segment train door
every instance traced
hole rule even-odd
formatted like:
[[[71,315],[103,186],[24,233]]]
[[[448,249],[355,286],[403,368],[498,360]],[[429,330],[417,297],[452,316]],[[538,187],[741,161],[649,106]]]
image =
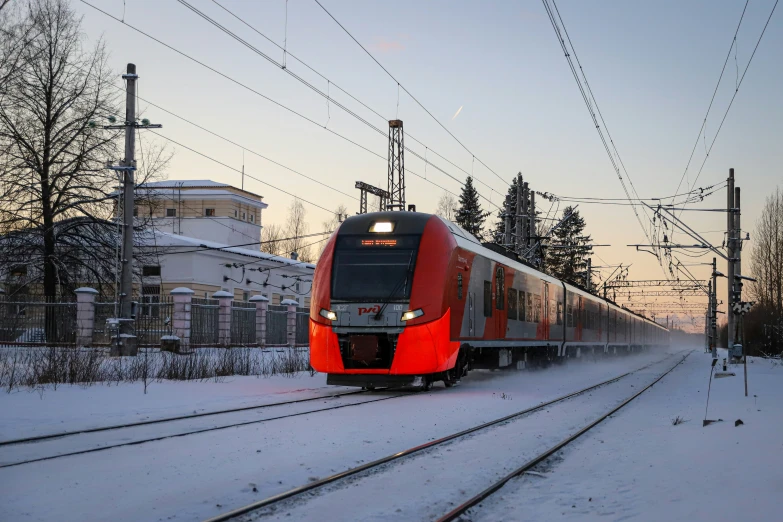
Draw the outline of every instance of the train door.
[[[475,292],[468,292],[468,318],[469,326],[468,337],[475,337]]]

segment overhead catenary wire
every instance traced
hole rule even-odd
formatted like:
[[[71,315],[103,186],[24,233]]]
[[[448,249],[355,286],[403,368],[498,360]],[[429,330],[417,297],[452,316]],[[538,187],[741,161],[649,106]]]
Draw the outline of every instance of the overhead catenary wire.
[[[620,168],[614,158],[615,154],[634,193],[638,197],[631,178],[627,171],[609,131],[596,100],[590,87],[583,68],[578,58],[577,54],[555,2],[551,0],[555,8],[553,12],[548,0],[542,0],[546,11],[578,87],[609,158],[628,200],[632,203],[630,194],[623,179]],[[653,243],[651,235],[641,220],[636,205],[631,205],[638,222],[648,240]],[[596,117],[596,110],[614,151],[613,155]],[[571,59],[571,54],[573,54],[582,75],[582,80],[579,79],[579,75]],[[644,213],[652,225],[652,221],[643,206]],[[562,24],[565,39],[559,29]],[[565,44],[568,39],[568,45]]]
[[[437,118],[393,75],[348,31],[346,27],[341,24],[321,3],[319,0],[314,0],[328,16],[357,44],[399,87],[444,130],[466,151],[470,154],[475,161],[477,161],[505,184],[510,185],[501,176],[487,165],[466,146]]]
[[[239,36],[203,12],[194,7],[185,0],[178,0],[178,2],[224,33],[274,65],[310,89],[350,115],[380,135],[385,137],[388,132],[374,125],[367,120],[338,101],[330,97],[328,93],[318,88],[286,67]],[[405,146],[405,150],[440,172],[447,176],[461,185],[465,185],[463,182],[437,165],[434,164],[417,152]],[[481,181],[477,180],[491,190],[493,188]],[[494,205],[492,201],[481,195],[485,200]],[[327,80],[331,86],[331,81]]]
[[[155,37],[99,8],[85,0],[80,0],[81,2],[97,11],[171,50],[180,55],[207,69],[241,87],[265,99],[291,113],[311,123],[377,157],[385,162],[388,161],[386,157],[335,131],[326,127],[312,119],[272,99],[253,88],[245,84],[193,57],[184,52],[179,50]],[[424,180],[430,184],[437,187],[453,196],[457,196],[457,194],[434,182],[420,175],[411,169],[406,167],[406,172]],[[454,178],[458,183],[463,184],[458,179]],[[485,200],[490,201],[483,196],[482,196]]]
[[[357,103],[381,119],[388,121],[388,118],[384,116],[330,79],[289,51],[286,51],[287,56],[294,59],[306,68],[327,82],[328,87],[334,87],[343,93]],[[231,16],[281,50],[286,50],[279,44],[245,20],[216,0],[211,1]],[[424,143],[406,130],[406,139],[411,139],[426,149],[467,175],[471,175],[471,173],[464,169]],[[425,154],[424,163],[426,168],[428,161]],[[476,179],[476,181],[483,184],[489,188],[483,181]],[[286,66],[285,70],[290,73],[290,68]]]

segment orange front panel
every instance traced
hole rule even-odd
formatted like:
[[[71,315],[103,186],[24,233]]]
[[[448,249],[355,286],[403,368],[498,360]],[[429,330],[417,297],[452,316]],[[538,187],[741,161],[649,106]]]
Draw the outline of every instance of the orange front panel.
[[[337,335],[333,331],[331,325],[322,325],[310,319],[310,364],[317,372],[326,373],[343,372],[343,365],[340,353]]]
[[[406,327],[399,338],[390,374],[410,374],[417,375],[426,374],[448,370],[454,366],[459,348],[459,342],[451,342],[449,338],[450,310],[447,310],[446,314],[439,319],[420,325]]]

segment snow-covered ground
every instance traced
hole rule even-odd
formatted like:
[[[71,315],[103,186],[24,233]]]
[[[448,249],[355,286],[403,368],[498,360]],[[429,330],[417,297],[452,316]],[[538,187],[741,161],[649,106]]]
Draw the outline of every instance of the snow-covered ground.
[[[201,520],[365,462],[465,429],[615,376],[661,358],[661,354],[648,354],[591,362],[582,361],[542,371],[475,372],[454,389],[435,388],[429,392],[368,404],[0,469],[0,520]],[[757,394],[759,412],[741,413],[745,425],[734,429],[734,413],[720,411],[738,401],[744,409],[748,401],[728,388],[741,386],[740,377],[714,381],[710,417],[733,421],[700,428],[709,367],[707,356],[697,353],[624,412],[600,428],[603,451],[615,436],[614,425],[630,414],[655,424],[646,430],[619,431],[617,447],[601,459],[590,449],[590,461],[577,464],[582,483],[571,481],[567,477],[524,479],[501,493],[507,499],[511,489],[521,496],[516,502],[475,512],[486,520],[546,519],[560,518],[564,501],[574,506],[586,487],[601,489],[596,479],[606,473],[604,499],[622,500],[614,481],[624,483],[623,477],[650,483],[650,502],[656,496],[656,510],[668,504],[667,494],[682,496],[679,508],[696,508],[684,486],[689,476],[700,482],[694,492],[714,492],[716,498],[726,498],[721,474],[732,468],[743,479],[731,484],[739,497],[748,495],[746,460],[726,445],[744,441],[716,437],[714,446],[704,446],[705,434],[746,431],[744,437],[752,437],[757,450],[772,455],[780,453],[781,414],[774,409],[773,396],[783,396],[783,367],[772,368],[769,361],[750,363],[751,395]],[[0,395],[0,433],[3,439],[161,417],[332,394],[340,389],[325,386],[325,376],[303,374],[295,378],[232,378],[222,382],[156,382],[145,396],[139,384],[113,386],[63,387],[43,393],[22,392]],[[525,443],[538,435],[556,439],[605,406],[628,390],[614,385],[559,410],[563,415],[539,415],[533,423],[512,423],[497,432],[500,443],[473,441],[468,459],[481,467],[482,454],[510,469],[522,461],[512,442]],[[373,515],[377,519],[431,519],[435,511],[406,510],[410,473],[394,472],[394,465],[380,483],[389,497],[398,499],[395,509]],[[361,497],[348,502],[338,487],[331,507],[328,494],[318,498],[338,519],[367,518],[368,511],[352,511],[351,506],[365,504]],[[436,482],[449,474],[448,458],[431,458],[415,473]],[[628,515],[644,516],[644,498],[637,486],[630,486]],[[687,448],[705,459],[724,459],[722,467],[710,462],[703,473],[684,456]],[[588,457],[577,449],[551,470],[552,476],[566,468],[574,457]],[[765,498],[770,488],[781,489],[780,475],[766,475]],[[545,495],[537,489],[536,506],[531,505],[530,487],[555,487]],[[302,519],[326,520],[319,512],[297,511]],[[664,443],[665,436],[690,442],[686,447]],[[690,421],[673,427],[671,418],[682,415]],[[470,494],[471,474],[459,469]],[[616,507],[609,520],[624,517]],[[596,436],[590,435],[576,447],[590,443]],[[583,510],[572,517],[596,516]],[[672,511],[674,520],[687,511]],[[654,467],[640,464],[649,458]]]
[[[542,466],[543,476],[527,475],[511,482],[466,517],[473,521],[534,520],[745,521],[770,521],[783,519],[781,504],[783,487],[783,365],[769,360],[749,358],[748,369],[749,394],[745,398],[742,366],[732,367],[737,376],[712,380],[708,418],[725,421],[703,427],[711,360],[707,354],[694,353],[676,370],[630,405]],[[672,424],[676,417],[684,419],[684,423]]]

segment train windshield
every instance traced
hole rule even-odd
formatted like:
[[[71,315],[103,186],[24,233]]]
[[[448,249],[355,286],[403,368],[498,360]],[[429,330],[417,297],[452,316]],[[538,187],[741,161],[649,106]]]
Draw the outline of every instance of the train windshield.
[[[375,236],[345,236],[338,238],[335,250],[332,273],[332,286],[331,293],[332,299],[356,301],[401,300],[409,299],[420,236]]]

